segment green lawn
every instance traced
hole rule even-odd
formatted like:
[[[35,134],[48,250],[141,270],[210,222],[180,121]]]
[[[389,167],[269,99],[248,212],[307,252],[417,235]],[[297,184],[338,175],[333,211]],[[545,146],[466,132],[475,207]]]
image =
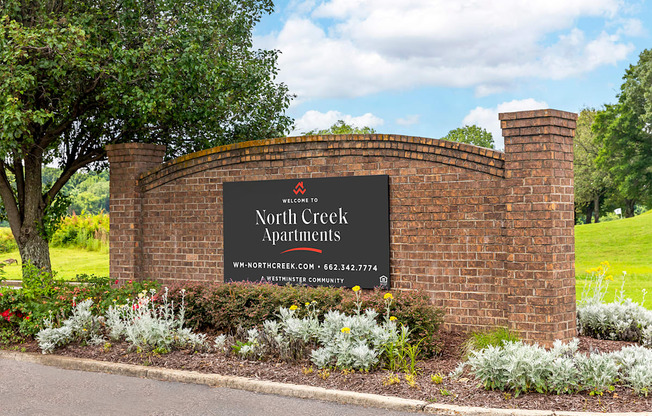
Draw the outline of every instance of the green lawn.
[[[625,284],[625,295],[640,303],[643,297],[642,289],[647,289],[650,295],[646,306],[650,307],[652,298],[652,210],[636,217],[602,223],[575,226],[577,294],[580,295],[587,275],[586,270],[599,266],[602,261],[608,261],[611,267],[609,273],[615,279],[610,284],[606,299],[608,301],[613,300],[615,291],[620,289],[623,281],[623,271],[627,272]]]
[[[79,274],[94,274],[98,276],[109,276],[109,257],[108,252],[93,252],[70,248],[50,248],[52,267],[57,273],[57,277],[69,280],[73,279]],[[4,267],[5,274],[3,275],[8,279],[22,279],[20,263],[16,263]],[[20,257],[17,250],[12,252],[0,254],[0,261],[8,259],[15,259],[20,262]]]

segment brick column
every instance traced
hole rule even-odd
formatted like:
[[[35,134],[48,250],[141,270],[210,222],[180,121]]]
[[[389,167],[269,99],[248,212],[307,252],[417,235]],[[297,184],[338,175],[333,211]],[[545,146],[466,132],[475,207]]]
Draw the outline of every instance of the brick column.
[[[518,332],[524,339],[550,345],[555,339],[568,340],[576,335],[576,318],[574,252],[573,138],[576,125],[577,114],[553,110],[538,110],[509,113],[501,113],[499,117],[505,142],[505,168],[507,185],[505,226],[507,259],[506,263],[508,298],[508,319],[510,328]]]
[[[140,174],[162,163],[166,147],[159,145],[136,143],[107,145],[107,151],[110,167],[110,276],[124,282],[131,280],[142,280],[141,269],[142,242],[141,237],[142,219],[141,215],[142,201],[142,193],[138,185],[138,178]]]

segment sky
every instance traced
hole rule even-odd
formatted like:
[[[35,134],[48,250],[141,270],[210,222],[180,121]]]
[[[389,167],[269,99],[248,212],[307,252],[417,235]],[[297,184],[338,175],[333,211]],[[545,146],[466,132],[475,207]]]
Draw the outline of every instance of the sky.
[[[276,0],[274,13],[264,16],[254,31],[254,47],[279,50],[277,82],[284,82],[295,97],[287,113],[296,120],[293,136],[309,130],[328,128],[340,119],[357,127],[370,126],[379,133],[441,138],[454,128],[475,124],[492,132],[497,149],[504,148],[497,113],[546,108],[575,112],[587,107],[599,108],[605,104],[615,103],[625,70],[637,62],[639,53],[652,46],[652,7],[651,2],[619,0]]]

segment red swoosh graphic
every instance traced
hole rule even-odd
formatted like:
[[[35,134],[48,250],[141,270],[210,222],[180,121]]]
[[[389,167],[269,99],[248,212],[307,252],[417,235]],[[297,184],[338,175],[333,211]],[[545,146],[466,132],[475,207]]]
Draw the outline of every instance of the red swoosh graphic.
[[[299,248],[294,248],[286,250],[280,253],[281,254],[294,251],[310,251],[322,254],[322,250],[320,249],[304,247],[297,247]]]

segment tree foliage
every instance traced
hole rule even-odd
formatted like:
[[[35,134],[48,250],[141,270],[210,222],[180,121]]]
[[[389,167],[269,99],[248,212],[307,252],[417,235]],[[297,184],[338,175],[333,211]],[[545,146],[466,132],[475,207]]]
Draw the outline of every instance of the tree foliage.
[[[599,222],[600,206],[610,189],[611,179],[608,169],[598,165],[596,161],[602,149],[602,144],[596,140],[596,136],[592,129],[593,122],[598,112],[593,109],[585,109],[580,112],[577,122],[574,141],[574,153],[575,199],[576,213],[586,213],[585,223],[590,223],[592,218]]]
[[[446,136],[441,139],[446,140],[469,144],[492,149],[494,148],[494,142],[492,134],[485,129],[475,125],[465,125],[465,126],[451,130]]]
[[[342,120],[338,120],[337,122],[327,129],[316,129],[312,130],[302,133],[302,136],[319,135],[326,135],[359,134],[375,134],[376,130],[367,126],[363,127],[358,127],[348,124]]]
[[[629,67],[624,76],[617,104],[609,105],[597,115],[593,127],[599,141],[603,146],[597,161],[598,165],[609,170],[613,177],[614,184],[622,198],[625,208],[625,215],[629,217],[634,215],[635,204],[652,205],[652,50],[645,50],[640,55],[638,63]]]
[[[283,114],[291,98],[285,85],[275,83],[277,51],[252,50],[252,29],[263,14],[273,10],[272,0],[198,0],[190,2],[175,0],[96,0],[91,2],[67,0],[37,1],[3,0],[0,18],[0,194],[25,264],[30,259],[35,265],[49,268],[47,244],[43,238],[43,220],[64,185],[79,168],[105,160],[105,144],[127,142],[159,143],[168,145],[168,157],[216,145],[245,140],[280,136],[290,129],[293,120]],[[61,167],[61,175],[46,190],[41,186],[42,165],[56,161]],[[15,175],[15,186],[11,184],[8,174]]]

